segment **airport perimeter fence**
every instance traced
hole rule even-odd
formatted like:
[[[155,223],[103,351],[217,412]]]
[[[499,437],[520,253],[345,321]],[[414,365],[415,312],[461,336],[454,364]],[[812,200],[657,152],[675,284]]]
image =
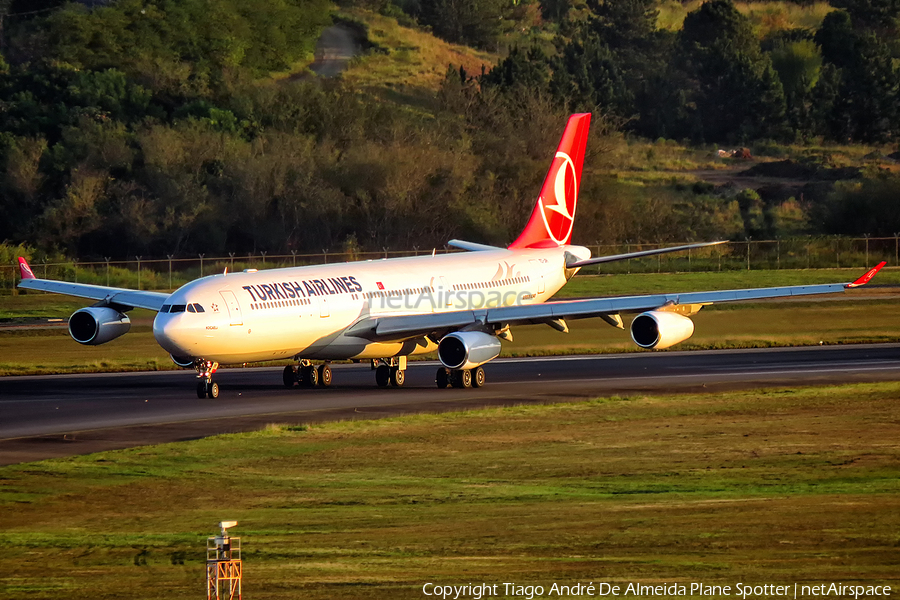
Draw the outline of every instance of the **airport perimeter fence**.
[[[663,273],[753,270],[848,268],[870,267],[883,260],[890,266],[900,266],[900,236],[887,238],[849,238],[841,237],[738,241],[712,247],[586,267],[581,273]],[[265,253],[233,254],[223,257],[208,257],[204,255],[152,258],[134,257],[130,259],[48,261],[37,258],[29,262],[36,277],[67,281],[145,290],[172,290],[196,278],[222,272],[227,268],[229,272],[244,270],[333,263],[432,254],[432,251],[407,251],[357,252],[326,252],[315,254],[291,254],[269,255]],[[642,244],[589,245],[593,256],[613,255],[687,244],[691,242]],[[14,294],[20,271],[16,264],[0,265],[0,294]],[[435,250],[439,254],[459,251],[451,248]]]

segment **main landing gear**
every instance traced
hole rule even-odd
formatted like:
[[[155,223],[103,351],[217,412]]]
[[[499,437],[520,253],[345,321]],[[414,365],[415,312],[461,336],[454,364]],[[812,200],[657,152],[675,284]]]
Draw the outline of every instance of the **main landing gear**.
[[[317,386],[328,387],[331,385],[333,376],[330,366],[326,363],[317,367],[313,365],[307,360],[301,360],[299,367],[286,366],[283,371],[283,383],[286,388],[292,388],[296,383],[303,387],[312,388]]]
[[[198,398],[208,397],[215,400],[219,395],[219,385],[212,381],[213,374],[218,370],[219,365],[217,362],[209,361],[199,360],[194,363],[194,367],[198,374],[197,393]]]
[[[450,386],[457,388],[468,388],[472,387],[479,388],[485,384],[485,373],[482,367],[480,366],[473,369],[450,369],[443,367],[438,368],[436,375],[435,381],[438,388],[444,389]]]
[[[376,384],[382,388],[390,386],[397,387],[402,387],[405,382],[405,372],[407,365],[407,356],[401,356],[384,359],[372,359],[372,367],[375,371]]]

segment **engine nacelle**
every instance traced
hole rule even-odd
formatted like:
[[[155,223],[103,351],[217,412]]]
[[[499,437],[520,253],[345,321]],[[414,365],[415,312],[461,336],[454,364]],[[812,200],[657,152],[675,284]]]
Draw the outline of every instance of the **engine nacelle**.
[[[110,341],[128,332],[131,324],[128,316],[108,307],[87,307],[74,312],[69,319],[68,326],[69,333],[74,340],[85,345],[99,345]]]
[[[648,311],[635,317],[631,325],[631,337],[638,346],[648,349],[664,349],[688,339],[694,333],[694,325],[690,318],[671,312],[659,311]]]
[[[175,365],[184,368],[188,368],[193,367],[194,363],[194,359],[190,357],[175,356],[174,354],[170,354],[170,357]]]
[[[482,332],[473,331],[451,333],[442,338],[438,346],[438,357],[444,366],[451,369],[471,369],[487,362],[497,357],[501,350],[501,344],[496,336]]]

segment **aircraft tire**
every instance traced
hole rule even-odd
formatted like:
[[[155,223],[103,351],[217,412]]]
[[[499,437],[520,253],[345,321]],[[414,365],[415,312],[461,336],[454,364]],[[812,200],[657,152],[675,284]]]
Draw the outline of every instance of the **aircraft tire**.
[[[437,369],[435,380],[436,384],[439,389],[446,389],[450,384],[450,374],[447,368],[441,367]]]
[[[215,382],[211,382],[207,389],[207,394],[210,399],[217,399],[219,396],[219,385]]]
[[[297,382],[297,373],[294,367],[289,365],[284,367],[283,374],[283,383],[286,388],[292,388]]]
[[[321,387],[330,387],[332,383],[333,374],[331,369],[328,364],[324,364],[319,366],[318,371],[318,382]]]
[[[391,369],[390,378],[390,382],[393,387],[402,387],[405,382],[405,371],[395,367]]]
[[[381,365],[376,368],[375,375],[376,383],[378,386],[383,388],[388,386],[390,383],[391,374],[390,371],[390,367],[385,365]]]
[[[470,370],[453,370],[450,374],[450,382],[453,387],[463,389],[472,387],[472,374]]]
[[[485,385],[485,373],[483,368],[480,366],[473,370],[472,375],[472,387],[479,388]]]
[[[472,371],[467,369],[460,371],[461,387],[464,388],[472,388]]]
[[[198,398],[203,399],[201,398],[206,398],[207,394],[207,382],[202,380],[198,381],[196,390]]]
[[[318,372],[314,366],[307,366],[302,368],[302,382],[303,386],[309,388],[315,388],[319,381]]]

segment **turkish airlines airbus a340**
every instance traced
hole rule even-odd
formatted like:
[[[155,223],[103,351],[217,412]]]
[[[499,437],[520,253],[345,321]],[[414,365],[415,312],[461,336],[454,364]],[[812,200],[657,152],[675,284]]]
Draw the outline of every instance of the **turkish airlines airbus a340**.
[[[91,345],[106,343],[130,330],[128,311],[136,307],[157,311],[152,333],[178,366],[192,367],[198,372],[197,396],[216,398],[220,390],[212,378],[219,365],[286,359],[298,361],[299,367],[285,366],[284,385],[327,386],[333,381],[329,361],[347,359],[371,361],[378,386],[403,386],[407,356],[437,351],[441,364],[436,376],[437,387],[481,387],[485,380],[483,365],[501,354],[501,340],[512,341],[511,325],[545,324],[566,333],[568,319],[598,317],[616,327],[624,328],[620,313],[639,313],[630,325],[632,340],[643,349],[666,348],[690,338],[694,328],[690,317],[704,305],[719,302],[837,292],[867,283],[885,263],[881,263],[852,283],[557,301],[547,302],[583,266],[712,245],[718,242],[592,258],[587,248],[570,244],[591,114],[571,115],[528,223],[519,237],[506,248],[453,240],[449,244],[467,251],[462,253],[218,274],[192,281],[170,294],[37,279],[23,258],[19,258],[22,289],[47,291],[95,300],[95,305],[78,310],[69,318],[69,333],[79,343]]]

